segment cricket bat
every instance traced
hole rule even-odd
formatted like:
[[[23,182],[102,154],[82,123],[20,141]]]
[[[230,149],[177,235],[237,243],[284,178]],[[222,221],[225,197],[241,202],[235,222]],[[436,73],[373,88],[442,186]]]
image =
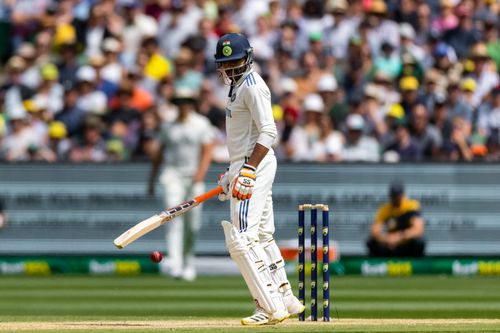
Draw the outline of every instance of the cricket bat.
[[[114,244],[117,248],[121,249],[148,233],[178,216],[182,215],[207,200],[221,193],[223,187],[219,186],[190,200],[182,203],[174,207],[165,210],[147,219],[140,222],[126,231],[114,240]]]

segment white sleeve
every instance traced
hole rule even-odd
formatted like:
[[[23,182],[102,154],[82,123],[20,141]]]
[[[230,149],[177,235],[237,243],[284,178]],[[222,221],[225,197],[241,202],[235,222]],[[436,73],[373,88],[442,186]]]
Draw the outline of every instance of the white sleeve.
[[[269,89],[266,87],[256,85],[247,89],[245,96],[245,102],[249,110],[259,132],[257,142],[267,148],[271,148],[277,136],[277,131],[273,116],[271,104],[271,95]]]

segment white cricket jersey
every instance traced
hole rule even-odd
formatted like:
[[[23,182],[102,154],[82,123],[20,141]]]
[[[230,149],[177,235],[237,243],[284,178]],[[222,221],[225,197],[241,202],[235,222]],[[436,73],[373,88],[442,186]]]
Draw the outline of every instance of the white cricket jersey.
[[[198,169],[200,161],[202,145],[210,143],[214,140],[214,130],[207,118],[193,111],[192,111],[183,122],[177,120],[170,123],[165,123],[162,127],[160,139],[165,148],[164,153],[164,162],[165,167],[171,167],[176,168],[178,172],[185,176],[192,176]]]
[[[226,108],[226,123],[227,143],[229,155],[231,162],[243,159],[246,156],[250,156],[256,143],[261,144],[270,149],[268,154],[274,154],[271,147],[277,135],[277,131],[273,116],[270,91],[266,84],[259,74],[251,70],[250,72],[239,85],[233,88],[231,97],[228,100]]]

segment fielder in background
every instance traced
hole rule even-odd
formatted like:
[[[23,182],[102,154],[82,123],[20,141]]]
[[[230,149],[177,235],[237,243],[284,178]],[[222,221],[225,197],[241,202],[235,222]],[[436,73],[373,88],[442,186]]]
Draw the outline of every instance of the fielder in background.
[[[222,221],[227,246],[232,259],[236,262],[254,300],[256,307],[254,314],[241,320],[243,325],[258,325],[278,323],[292,315],[296,315],[304,311],[304,307],[292,292],[291,285],[287,278],[281,253],[273,237],[275,231],[272,195],[272,188],[277,166],[276,158],[271,147],[276,139],[277,133],[271,106],[271,94],[266,84],[259,74],[252,69],[253,50],[245,36],[241,34],[230,33],[221,37],[217,44],[215,58],[216,66],[223,80],[230,87],[226,109],[226,120],[227,142],[230,159],[230,164],[226,172],[220,176],[219,183],[225,192],[218,197],[222,201],[229,199],[231,222]]]
[[[164,167],[159,180],[164,189],[165,207],[171,207],[201,194],[205,191],[204,179],[211,161],[214,138],[214,130],[206,117],[196,112],[197,97],[194,91],[186,88],[180,88],[175,91],[172,101],[178,108],[178,117],[172,122],[163,124],[160,136],[160,147],[152,160],[152,168],[149,180],[149,194],[154,195],[155,181],[160,166],[164,161]],[[166,270],[171,277],[192,281],[197,277],[194,262],[194,247],[197,234],[201,226],[201,219],[202,207],[197,207],[186,214],[167,224],[166,238],[168,259],[166,262],[167,266],[162,266],[162,271]]]
[[[421,215],[420,204],[417,200],[413,200],[405,196],[404,186],[400,181],[396,181],[390,184],[389,191],[389,201],[378,209],[371,230],[371,236],[367,243],[370,256],[375,257],[420,257],[424,255],[424,251],[425,243],[423,238],[424,234],[424,221]]]

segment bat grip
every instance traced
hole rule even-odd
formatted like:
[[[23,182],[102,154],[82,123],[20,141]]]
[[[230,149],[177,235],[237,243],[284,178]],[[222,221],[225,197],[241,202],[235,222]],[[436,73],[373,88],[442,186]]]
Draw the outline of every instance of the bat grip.
[[[213,197],[218,195],[223,192],[223,190],[221,186],[217,186],[217,187],[213,189],[194,198],[195,201],[199,203],[201,203]]]

